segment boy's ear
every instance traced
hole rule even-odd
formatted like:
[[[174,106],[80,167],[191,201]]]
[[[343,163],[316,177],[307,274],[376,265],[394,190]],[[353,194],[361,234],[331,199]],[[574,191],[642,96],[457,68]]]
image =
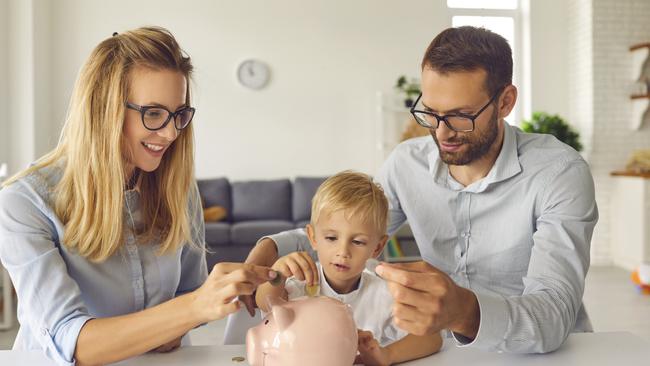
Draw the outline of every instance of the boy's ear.
[[[306,227],[307,236],[311,245],[312,249],[316,250],[315,232],[313,227],[311,224],[307,224]]]
[[[379,256],[382,252],[388,240],[388,235],[383,235],[385,236],[382,236],[377,246],[373,252],[373,258],[375,258]]]

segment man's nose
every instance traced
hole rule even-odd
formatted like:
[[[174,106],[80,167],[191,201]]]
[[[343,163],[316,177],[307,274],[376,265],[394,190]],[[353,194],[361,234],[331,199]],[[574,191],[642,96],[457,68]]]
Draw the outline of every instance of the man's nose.
[[[435,133],[438,140],[441,141],[445,141],[457,134],[457,132],[449,128],[445,122],[445,121],[441,120],[439,124],[437,129],[433,130],[433,133]]]

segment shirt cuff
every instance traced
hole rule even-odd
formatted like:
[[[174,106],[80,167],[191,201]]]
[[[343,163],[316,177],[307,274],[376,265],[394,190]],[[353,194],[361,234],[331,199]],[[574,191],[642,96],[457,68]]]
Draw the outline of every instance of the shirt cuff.
[[[476,336],[473,340],[462,335],[452,332],[451,333],[458,347],[470,347],[490,351],[497,350],[504,340],[508,325],[508,307],[505,298],[501,296],[475,293],[479,304],[480,319],[479,328]]]
[[[41,341],[43,342],[46,355],[58,365],[73,366],[77,362],[74,358],[78,337],[81,329],[89,319],[93,319],[93,317],[86,315],[80,315],[68,321],[53,334],[50,329],[44,328],[40,330]]]

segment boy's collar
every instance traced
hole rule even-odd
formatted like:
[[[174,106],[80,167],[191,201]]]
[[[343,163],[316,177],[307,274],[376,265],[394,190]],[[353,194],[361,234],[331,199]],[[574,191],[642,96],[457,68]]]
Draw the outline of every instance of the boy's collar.
[[[359,281],[357,281],[357,285],[355,289],[348,293],[344,294],[340,294],[332,288],[327,279],[321,264],[319,262],[317,265],[319,272],[319,276],[321,281],[320,286],[320,294],[326,296],[331,297],[340,301],[344,303],[350,303],[356,298],[360,291],[363,287],[364,283],[364,276],[365,278],[363,271],[360,275]]]

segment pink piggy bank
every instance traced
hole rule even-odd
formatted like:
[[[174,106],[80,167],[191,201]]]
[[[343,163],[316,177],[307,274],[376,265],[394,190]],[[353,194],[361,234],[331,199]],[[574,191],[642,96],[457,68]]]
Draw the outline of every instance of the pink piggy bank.
[[[283,301],[272,306],[272,311],[263,320],[261,324],[252,328],[247,332],[246,343],[248,360],[251,366],[349,366],[353,364],[356,356],[358,345],[356,325],[349,306],[329,297],[320,296],[313,298],[303,297],[287,302]]]

